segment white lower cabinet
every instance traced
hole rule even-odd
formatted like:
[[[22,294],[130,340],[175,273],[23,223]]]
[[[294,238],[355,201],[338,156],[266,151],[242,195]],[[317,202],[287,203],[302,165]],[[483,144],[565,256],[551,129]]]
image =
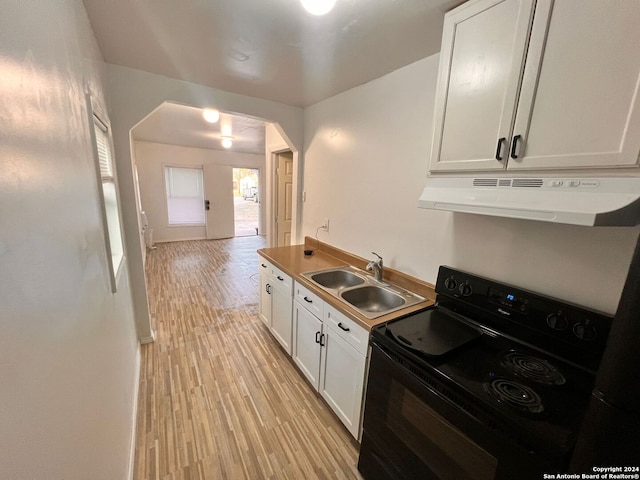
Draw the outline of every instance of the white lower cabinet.
[[[359,438],[360,421],[362,407],[364,378],[366,367],[366,357],[360,354],[329,327],[324,338],[324,352],[322,359],[319,390],[322,396],[329,404],[353,436],[357,439]]]
[[[368,347],[368,332],[353,321],[322,300],[296,281],[294,289],[293,326],[293,360],[307,379],[319,392],[354,437],[359,440]]]
[[[272,308],[271,285],[271,264],[261,257],[260,256],[259,261],[260,288],[259,290],[259,315],[262,321],[271,329],[271,312]]]
[[[323,327],[322,321],[305,308],[297,300],[294,302],[293,323],[293,360],[303,374],[311,384],[317,390],[319,386],[321,349],[320,341],[322,333]]]
[[[263,258],[259,256],[260,286],[260,311],[259,313],[262,320],[269,328],[272,334],[290,356],[292,352],[292,294],[293,282],[292,278]]]

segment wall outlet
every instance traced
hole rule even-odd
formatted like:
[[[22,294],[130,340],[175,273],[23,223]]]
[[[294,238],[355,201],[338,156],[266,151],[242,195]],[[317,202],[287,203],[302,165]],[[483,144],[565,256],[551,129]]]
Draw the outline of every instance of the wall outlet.
[[[329,219],[327,218],[325,218],[321,227],[325,232],[329,232]]]

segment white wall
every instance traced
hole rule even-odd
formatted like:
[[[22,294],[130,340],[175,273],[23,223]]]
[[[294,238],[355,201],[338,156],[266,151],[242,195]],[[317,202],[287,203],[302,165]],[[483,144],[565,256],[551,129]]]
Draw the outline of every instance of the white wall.
[[[319,239],[367,258],[375,251],[384,257],[385,264],[433,283],[436,279],[438,266],[443,264],[514,284],[610,313],[615,312],[638,233],[638,228],[590,228],[417,209],[417,201],[425,183],[431,140],[433,107],[438,60],[435,55],[314,105],[304,110],[305,156],[303,179],[307,202],[303,204],[302,234],[313,236],[324,218],[330,218],[330,233],[319,232]]]
[[[168,227],[165,192],[164,165],[179,166],[201,167],[206,164],[227,165],[236,168],[254,168],[260,170],[260,177],[264,175],[265,157],[261,155],[170,145],[147,142],[135,141],[135,154],[138,171],[141,200],[142,206],[148,217],[149,227],[153,229],[153,237],[155,242],[163,242],[206,238],[206,230],[204,226]]]
[[[171,101],[201,108],[206,107],[215,107],[223,111],[253,116],[277,123],[286,134],[290,143],[299,151],[302,147],[303,109],[274,102],[236,94],[125,67],[107,64],[107,78],[114,135],[115,151],[119,177],[125,229],[137,330],[140,338],[147,339],[152,337],[150,325],[144,269],[143,251],[139,237],[141,233],[134,180],[135,157],[132,157],[129,131],[164,101]]]
[[[0,276],[0,479],[125,479],[128,475],[135,397],[139,360],[127,266],[120,278],[117,294],[111,294],[97,184],[90,134],[90,125],[84,97],[85,82],[103,109],[102,76],[104,65],[81,0],[58,0],[54,2],[1,1],[0,8]]]

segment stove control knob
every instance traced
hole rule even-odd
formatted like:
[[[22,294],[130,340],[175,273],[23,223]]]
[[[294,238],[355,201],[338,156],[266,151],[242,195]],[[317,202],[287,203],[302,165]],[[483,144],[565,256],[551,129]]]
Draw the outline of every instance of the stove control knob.
[[[470,284],[466,283],[465,284],[461,284],[459,287],[459,293],[463,296],[467,296],[471,295],[472,292],[472,288]]]
[[[548,325],[551,329],[559,331],[568,328],[568,321],[566,317],[563,312],[560,310],[555,313],[549,314],[546,320]]]
[[[448,277],[450,278],[445,279],[444,284],[445,288],[449,290],[455,290],[456,286],[457,288],[457,283],[453,277]]]
[[[575,336],[581,340],[586,341],[590,341],[595,339],[597,335],[597,331],[593,325],[591,325],[589,320],[587,320],[583,323],[579,323],[573,326],[573,331]]]

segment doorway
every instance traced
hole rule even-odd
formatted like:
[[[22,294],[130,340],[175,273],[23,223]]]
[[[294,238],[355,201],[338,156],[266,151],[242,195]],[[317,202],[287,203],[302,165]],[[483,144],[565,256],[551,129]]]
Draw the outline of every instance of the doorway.
[[[259,181],[259,170],[250,168],[233,168],[233,188],[234,210],[234,231],[236,237],[249,236],[259,235],[260,202]]]

